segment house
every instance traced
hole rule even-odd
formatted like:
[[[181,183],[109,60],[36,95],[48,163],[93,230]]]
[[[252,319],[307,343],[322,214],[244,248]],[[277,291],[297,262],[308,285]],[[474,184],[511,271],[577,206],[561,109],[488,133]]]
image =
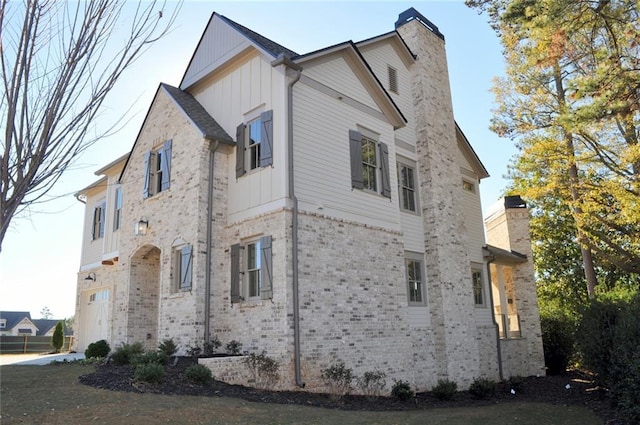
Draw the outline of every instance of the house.
[[[90,342],[105,338],[113,346],[140,341],[152,350],[164,339],[173,337],[181,352],[216,337],[224,344],[238,340],[246,352],[263,352],[280,363],[279,388],[324,391],[320,371],[342,360],[357,375],[378,369],[392,379],[409,381],[416,390],[427,390],[443,377],[457,382],[463,389],[479,376],[494,379],[545,373],[525,204],[517,197],[506,199],[489,220],[489,230],[500,235],[486,244],[478,184],[489,175],[453,117],[443,34],[414,8],[401,13],[393,31],[358,42],[349,41],[306,54],[296,53],[219,14],[213,14],[178,87],[160,83],[131,151],[96,172],[100,179],[76,194],[86,207],[77,296],[76,350],[83,351]],[[216,359],[206,362],[218,379],[247,384],[248,380],[238,360]]]
[[[0,335],[23,336],[52,336],[56,326],[61,320],[49,319],[32,319],[30,312],[16,311],[0,311]],[[65,336],[70,336],[74,333],[65,326],[64,331]]]

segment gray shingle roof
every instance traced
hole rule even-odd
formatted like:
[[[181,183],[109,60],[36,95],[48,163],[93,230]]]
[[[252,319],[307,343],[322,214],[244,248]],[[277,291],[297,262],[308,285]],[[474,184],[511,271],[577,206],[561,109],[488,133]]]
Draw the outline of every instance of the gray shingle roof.
[[[26,317],[31,320],[30,312],[22,311],[0,311],[0,319],[6,319],[6,326],[4,330],[8,330],[14,327],[22,320]]]
[[[177,88],[161,82],[161,85],[176,102],[180,108],[184,111],[194,124],[202,133],[204,138],[226,144],[235,145],[235,141],[215,120],[192,95]]]
[[[299,55],[297,53],[255,32],[250,29],[243,26],[222,15],[218,15],[223,19],[254,42],[269,52],[275,57],[282,53],[283,53],[292,58]]]

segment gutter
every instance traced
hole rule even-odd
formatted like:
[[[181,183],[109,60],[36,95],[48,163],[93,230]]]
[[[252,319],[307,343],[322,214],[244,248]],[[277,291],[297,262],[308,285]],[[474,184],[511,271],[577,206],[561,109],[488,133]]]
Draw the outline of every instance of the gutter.
[[[484,256],[488,260],[486,265],[487,269],[487,274],[489,286],[489,297],[491,305],[491,314],[493,322],[495,327],[496,339],[496,344],[499,378],[502,381],[504,378],[502,359],[501,346],[499,332],[499,326],[496,320],[495,311],[493,307],[494,303],[492,287],[490,264],[494,262],[496,258],[494,254],[490,254]],[[483,250],[487,249],[484,246]]]
[[[288,170],[288,196],[292,201],[292,282],[294,333],[294,358],[295,382],[299,387],[304,388],[305,384],[302,379],[301,372],[300,326],[299,291],[298,254],[298,200],[294,192],[293,139],[293,86],[299,81],[302,71],[302,67],[292,61],[289,57],[284,54],[280,54],[277,59],[270,64],[273,66],[284,65],[296,72],[295,77],[287,84],[287,138]]]
[[[210,326],[211,296],[212,268],[212,246],[213,234],[212,221],[214,186],[214,171],[215,153],[219,146],[218,141],[211,141],[209,145],[210,149],[209,154],[209,180],[208,189],[207,212],[206,241],[207,248],[206,253],[205,281],[204,328],[204,342],[210,341]]]

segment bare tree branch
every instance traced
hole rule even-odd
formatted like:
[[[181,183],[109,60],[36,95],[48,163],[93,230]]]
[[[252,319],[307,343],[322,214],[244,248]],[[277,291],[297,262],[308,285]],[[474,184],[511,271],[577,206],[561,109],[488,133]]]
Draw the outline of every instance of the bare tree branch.
[[[48,194],[62,176],[83,152],[112,132],[118,123],[97,132],[95,122],[102,110],[103,102],[126,70],[156,41],[168,33],[180,10],[181,2],[169,13],[164,10],[166,2],[140,1],[130,15],[124,12],[132,5],[116,0],[101,0],[73,2],[64,2],[41,0],[25,0],[21,3],[0,0],[0,67],[3,91],[0,116],[5,128],[0,160],[0,247],[11,221],[35,203],[46,201]]]

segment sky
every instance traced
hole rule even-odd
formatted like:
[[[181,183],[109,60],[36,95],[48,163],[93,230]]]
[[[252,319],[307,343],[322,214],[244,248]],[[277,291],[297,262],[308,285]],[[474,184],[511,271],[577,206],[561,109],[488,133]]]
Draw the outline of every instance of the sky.
[[[99,178],[93,172],[130,150],[160,82],[178,86],[185,70],[212,13],[219,13],[300,54],[306,53],[349,40],[356,42],[394,30],[394,24],[401,12],[413,7],[434,24],[444,34],[455,118],[490,174],[480,185],[483,212],[500,199],[508,182],[504,178],[509,163],[516,152],[512,142],[500,138],[489,130],[494,98],[491,89],[494,77],[504,75],[504,63],[498,38],[490,28],[486,17],[465,6],[462,0],[434,1],[322,1],[205,1],[185,0],[171,32],[152,46],[123,77],[107,99],[105,109],[97,119],[102,123],[112,123],[126,113],[121,130],[94,145],[59,182],[53,193],[59,197],[30,211],[28,215],[14,220],[3,242],[0,258],[0,311],[30,311],[32,318],[40,318],[42,309],[47,306],[57,320],[75,315],[77,273],[79,273],[84,207],[73,195]],[[129,13],[134,5],[128,3]]]

